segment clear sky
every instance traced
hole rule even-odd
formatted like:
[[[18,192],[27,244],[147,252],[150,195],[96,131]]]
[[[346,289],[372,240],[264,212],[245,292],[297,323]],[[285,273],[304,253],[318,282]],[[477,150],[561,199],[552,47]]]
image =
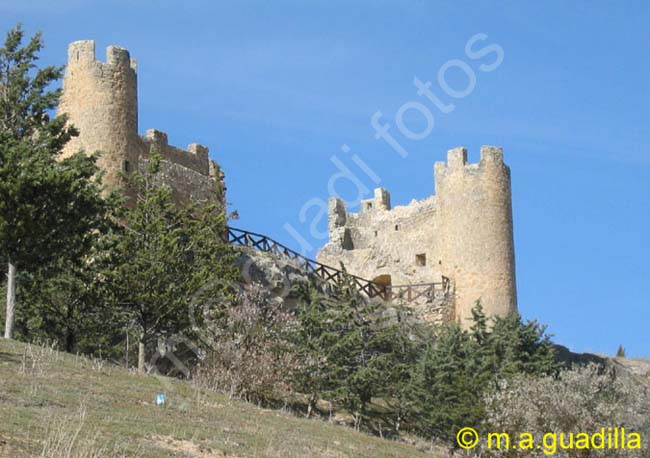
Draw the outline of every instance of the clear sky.
[[[128,48],[139,63],[140,131],[153,127],[168,132],[170,143],[181,146],[194,142],[204,143],[226,171],[229,201],[242,217],[234,225],[269,235],[297,249],[310,245],[310,256],[322,244],[327,222],[321,216],[330,181],[342,165],[358,178],[360,187],[340,178],[334,188],[346,200],[356,200],[357,189],[374,188],[376,179],[391,192],[394,206],[433,194],[432,165],[454,146],[467,146],[471,161],[477,161],[480,144],[502,145],[512,177],[519,308],[524,317],[546,323],[557,341],[575,350],[613,354],[621,343],[631,356],[650,357],[650,278],[648,237],[650,225],[650,3],[643,1],[505,1],[501,2],[381,1],[163,1],[1,0],[0,31],[22,22],[29,33],[42,30],[46,41],[43,63],[65,64],[67,43],[81,39],[96,39],[99,58],[104,59],[104,48],[112,43]],[[378,110],[391,135],[408,154],[404,158],[382,138],[377,139],[370,120]],[[441,110],[413,84],[416,77],[438,98]]]

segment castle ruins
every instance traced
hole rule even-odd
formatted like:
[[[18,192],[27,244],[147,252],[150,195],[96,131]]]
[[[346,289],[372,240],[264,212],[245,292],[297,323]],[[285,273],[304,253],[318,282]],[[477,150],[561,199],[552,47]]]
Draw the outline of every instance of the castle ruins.
[[[71,123],[80,130],[80,135],[69,142],[64,151],[64,156],[82,150],[87,153],[102,152],[97,164],[104,173],[104,182],[108,189],[123,188],[123,174],[143,168],[153,146],[161,155],[161,174],[163,182],[170,185],[175,202],[204,201],[212,199],[216,190],[216,197],[225,202],[224,176],[219,166],[208,157],[208,148],[197,143],[190,144],[185,150],[169,145],[166,133],[153,129],[147,130],[145,136],[138,136],[137,64],[126,49],[110,45],[106,52],[106,62],[95,61],[95,42],[90,40],[72,42],[68,49],[68,60],[63,82],[63,90],[58,112],[67,114]]]
[[[453,285],[440,296],[424,298],[432,309],[422,315],[433,321],[457,320],[465,326],[475,304],[479,299],[487,316],[504,316],[517,310],[510,176],[510,169],[503,163],[502,148],[483,146],[479,163],[468,163],[466,149],[458,148],[449,151],[447,161],[434,164],[435,194],[423,200],[392,208],[388,191],[380,188],[375,190],[374,198],[363,200],[358,214],[348,212],[342,199],[332,198],[329,203],[329,241],[319,252],[317,258],[320,263],[334,267],[343,264],[348,272],[390,289],[392,285],[442,284]],[[163,182],[170,186],[176,203],[211,200],[214,189],[225,208],[225,178],[219,166],[208,157],[208,147],[193,143],[184,150],[170,145],[165,132],[149,129],[143,137],[138,134],[137,66],[127,50],[114,46],[107,47],[106,62],[95,60],[95,41],[87,40],[70,43],[59,109],[81,133],[66,146],[64,156],[83,149],[86,153],[102,152],[98,163],[108,189],[122,189],[124,173],[144,168],[153,147],[162,155],[161,172]]]
[[[517,310],[510,174],[508,166],[504,164],[502,148],[483,146],[479,163],[468,163],[466,148],[457,148],[449,151],[447,162],[437,162],[434,167],[435,183],[435,194],[421,201],[414,201],[406,206],[391,207],[389,191],[380,188],[375,190],[373,199],[362,200],[359,214],[347,212],[344,201],[332,197],[329,202],[329,241],[319,252],[317,258],[320,263],[336,266],[342,262],[348,272],[387,286],[396,285],[441,282],[444,275],[453,282],[453,318],[466,326],[475,302],[479,299],[487,316],[504,316]]]

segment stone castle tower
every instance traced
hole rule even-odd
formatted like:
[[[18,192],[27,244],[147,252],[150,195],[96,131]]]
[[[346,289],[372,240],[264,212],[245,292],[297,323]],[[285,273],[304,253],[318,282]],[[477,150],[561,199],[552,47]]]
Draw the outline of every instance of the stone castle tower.
[[[509,314],[517,310],[510,179],[510,170],[504,163],[501,148],[485,146],[481,148],[480,163],[468,164],[466,150],[460,147],[449,151],[447,162],[435,163],[435,194],[423,200],[392,208],[388,191],[376,188],[374,198],[362,201],[359,214],[348,213],[343,201],[335,198],[329,201],[329,241],[318,254],[318,261],[336,267],[342,262],[350,273],[387,285],[396,285],[440,282],[444,276],[453,285],[451,302],[422,316],[441,315],[443,320],[456,319],[466,326],[474,304],[480,300],[488,316]],[[105,184],[112,189],[123,187],[123,174],[143,168],[148,160],[151,149],[155,148],[162,156],[161,179],[172,188],[174,200],[178,202],[211,200],[216,195],[225,208],[225,192],[224,175],[219,166],[209,159],[207,147],[194,143],[183,149],[169,145],[167,134],[150,128],[143,137],[138,134],[137,66],[127,50],[114,46],[108,46],[105,62],[95,60],[95,41],[78,41],[70,44],[59,113],[66,113],[71,123],[79,129],[81,135],[67,144],[64,155],[82,150],[88,153],[100,152],[99,167],[103,170]]]
[[[58,112],[67,114],[70,122],[80,131],[79,137],[73,139],[66,145],[64,156],[82,150],[90,154],[97,151],[101,153],[98,165],[104,173],[104,181],[108,188],[121,188],[123,172],[128,173],[144,166],[153,147],[162,155],[161,174],[163,181],[172,188],[174,198],[177,202],[210,200],[215,195],[225,203],[225,193],[224,176],[217,164],[209,159],[207,147],[194,143],[189,145],[185,150],[169,145],[167,135],[163,132],[150,128],[142,138],[138,133],[138,111],[137,66],[127,50],[116,46],[108,46],[106,53],[106,62],[95,61],[95,43],[91,40],[72,42],[68,49],[68,61],[63,82],[63,90]]]
[[[360,212],[356,214],[347,212],[343,201],[335,198],[329,200],[329,242],[318,254],[318,261],[337,267],[341,261],[350,273],[388,285],[440,282],[443,276],[451,279],[453,286],[453,317],[466,327],[474,305],[479,299],[487,316],[503,316],[517,311],[510,174],[510,169],[504,164],[502,148],[483,146],[479,163],[468,164],[466,148],[457,148],[449,151],[447,162],[435,163],[435,194],[421,201],[413,201],[409,205],[391,208],[389,192],[383,189],[376,189],[374,198],[362,201]]]

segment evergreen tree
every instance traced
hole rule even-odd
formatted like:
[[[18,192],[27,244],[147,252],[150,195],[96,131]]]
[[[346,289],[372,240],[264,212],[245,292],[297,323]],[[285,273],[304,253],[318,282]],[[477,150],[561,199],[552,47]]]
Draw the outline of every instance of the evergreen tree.
[[[189,230],[183,223],[183,212],[173,204],[170,187],[157,184],[161,158],[158,153],[152,151],[146,172],[132,174],[129,178],[130,186],[135,194],[135,200],[132,208],[127,208],[123,219],[124,227],[117,237],[112,254],[111,267],[106,274],[110,292],[115,305],[123,310],[125,319],[136,323],[138,331],[138,371],[143,374],[145,369],[146,347],[157,335],[178,333],[187,327],[188,284],[191,279],[190,252],[188,245]]]
[[[485,415],[483,397],[486,392],[499,388],[498,381],[522,373],[538,376],[556,374],[559,368],[550,338],[545,333],[545,328],[534,321],[524,323],[517,314],[505,317],[495,317],[490,324],[478,302],[472,312],[472,325],[469,331],[465,331],[457,324],[444,325],[435,340],[424,352],[414,370],[410,395],[413,403],[418,406],[420,419],[416,427],[419,431],[437,438],[451,441],[460,427],[478,425]]]
[[[16,335],[27,341],[37,340],[55,342],[68,353],[100,354],[105,357],[121,357],[121,352],[115,347],[123,337],[121,324],[109,302],[105,300],[105,292],[101,273],[108,250],[102,243],[106,238],[105,234],[97,233],[96,241],[90,249],[81,256],[62,256],[54,262],[34,272],[23,272],[20,278],[18,295],[23,306],[17,310]]]
[[[192,305],[212,314],[219,313],[219,309],[236,301],[239,291],[238,286],[242,280],[240,269],[237,265],[238,253],[227,240],[227,219],[226,212],[221,203],[223,190],[216,184],[209,202],[189,203],[184,212],[184,223],[187,227],[188,235],[188,251],[194,271],[188,286],[192,294]],[[201,313],[194,313],[195,326],[201,326],[203,317]],[[219,304],[214,303],[221,300]]]
[[[8,33],[0,52],[0,259],[7,264],[7,295],[4,338],[11,338],[13,333],[16,295],[16,281],[18,269],[31,270],[54,260],[63,253],[82,251],[92,232],[99,224],[97,215],[105,210],[105,202],[101,199],[95,156],[86,156],[80,153],[62,160],[60,156],[63,147],[77,132],[73,127],[67,126],[65,116],[51,117],[50,113],[57,105],[61,90],[49,90],[50,85],[61,77],[63,68],[50,66],[37,70],[36,62],[43,45],[41,35],[37,34],[23,47],[24,31],[18,26]]]
[[[496,362],[495,375],[501,378],[506,378],[521,373],[533,375],[552,375],[557,373],[560,367],[556,359],[555,351],[550,338],[546,333],[546,327],[533,320],[524,323],[520,315],[516,313],[505,317],[495,317],[493,326],[486,343],[489,354],[492,360]]]
[[[381,398],[388,408],[382,418],[372,417],[388,424],[396,434],[413,411],[411,399],[408,395],[411,384],[412,369],[429,337],[428,326],[410,321],[409,312],[397,303],[388,309],[384,304],[370,302],[359,294],[351,277],[345,275],[334,293],[323,294],[314,286],[309,285],[303,292],[297,314],[300,325],[296,343],[303,366],[296,380],[296,390],[309,396],[308,415],[318,399],[325,398],[353,414],[358,428],[365,419],[370,419],[371,411],[367,408],[374,398]]]
[[[430,326],[412,318],[412,312],[401,303],[394,303],[388,311],[389,318],[382,320],[379,324],[378,329],[370,343],[374,355],[370,363],[378,377],[374,381],[374,396],[382,399],[388,410],[383,416],[394,434],[399,434],[403,427],[414,420],[416,408],[409,395],[415,366],[433,336]]]
[[[299,381],[301,385],[298,389],[309,394],[310,400],[309,411],[314,402],[322,396],[343,406],[353,414],[358,428],[365,415],[366,407],[374,394],[380,374],[370,362],[377,356],[373,344],[377,331],[377,306],[369,303],[358,293],[350,277],[344,276],[336,295],[319,294],[315,288],[309,288],[298,313],[298,317],[301,323],[298,346],[304,360],[308,362]]]
[[[355,417],[357,427],[359,426],[365,412],[365,408],[372,398],[373,382],[377,375],[374,369],[367,364],[372,356],[369,345],[375,331],[373,324],[373,312],[377,309],[365,301],[356,290],[351,278],[345,276],[339,288],[339,293],[336,297],[329,296],[322,298],[328,315],[326,330],[321,337],[321,347],[324,351],[328,370],[328,381],[325,393],[328,397],[343,404]]]
[[[231,247],[224,241],[225,227],[225,217],[222,209],[206,204],[201,207],[194,205],[180,206],[173,202],[170,188],[161,183],[160,171],[161,155],[152,149],[146,170],[131,174],[128,178],[128,186],[134,197],[132,205],[126,209],[122,219],[123,227],[116,237],[109,268],[105,273],[108,292],[126,320],[135,323],[138,333],[138,371],[143,373],[145,369],[146,347],[156,338],[190,331],[193,325],[189,307],[195,301],[207,300],[226,284],[237,279],[239,275],[234,263],[236,256]]]
[[[295,382],[295,387],[297,391],[308,396],[307,416],[309,416],[322,394],[327,388],[328,360],[326,355],[327,351],[323,344],[327,341],[334,340],[336,336],[329,329],[329,325],[333,320],[333,314],[326,306],[316,286],[310,283],[304,288],[299,288],[296,294],[299,299],[299,306],[297,310],[297,316],[300,326],[296,336],[296,346],[299,357],[302,362],[302,370],[298,371]]]
[[[473,353],[475,349],[467,332],[462,330],[457,323],[442,326],[434,343],[427,348],[417,365],[413,379],[412,395],[419,408],[420,423],[417,428],[425,434],[441,439],[451,439],[460,427],[477,424],[483,413],[480,399],[482,388],[477,380],[471,372]]]

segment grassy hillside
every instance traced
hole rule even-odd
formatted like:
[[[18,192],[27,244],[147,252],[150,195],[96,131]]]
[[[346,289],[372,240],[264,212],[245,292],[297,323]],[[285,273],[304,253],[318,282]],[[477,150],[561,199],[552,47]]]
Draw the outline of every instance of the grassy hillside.
[[[344,427],[317,420],[306,420],[281,412],[262,409],[239,401],[231,401],[225,396],[196,388],[187,383],[162,377],[140,376],[100,361],[95,361],[46,348],[0,339],[0,456],[13,458],[39,456],[54,458],[109,457],[360,457],[396,457],[413,458],[431,456],[413,447],[365,435]],[[167,407],[156,407],[154,403],[156,393],[166,393]]]

